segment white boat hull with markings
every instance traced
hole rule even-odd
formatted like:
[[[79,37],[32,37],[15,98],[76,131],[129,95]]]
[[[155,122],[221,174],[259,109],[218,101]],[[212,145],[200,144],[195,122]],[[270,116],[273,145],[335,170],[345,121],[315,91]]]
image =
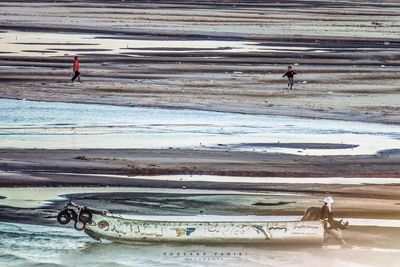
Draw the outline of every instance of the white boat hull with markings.
[[[324,230],[322,223],[318,221],[276,221],[266,220],[261,216],[238,216],[233,218],[228,216],[160,216],[155,219],[154,216],[137,216],[139,217],[132,216],[106,214],[94,214],[90,223],[86,224],[84,228],[86,233],[95,238],[123,242],[201,242],[254,243],[323,243]]]

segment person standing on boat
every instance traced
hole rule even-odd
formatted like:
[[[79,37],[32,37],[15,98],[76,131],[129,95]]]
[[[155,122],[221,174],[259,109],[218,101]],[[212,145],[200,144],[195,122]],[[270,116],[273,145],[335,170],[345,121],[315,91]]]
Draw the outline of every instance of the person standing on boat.
[[[294,84],[294,75],[298,74],[297,73],[292,67],[293,66],[288,66],[286,73],[281,77],[283,77],[287,76],[288,80],[288,89],[291,90],[292,90],[292,88]]]
[[[78,56],[76,56],[74,57],[73,66],[73,71],[74,75],[71,80],[71,82],[74,82],[75,79],[78,78],[78,82],[80,82],[80,64]]]
[[[321,212],[320,217],[322,221],[324,224],[325,232],[330,235],[334,237],[339,241],[340,241],[343,246],[346,247],[348,246],[343,237],[343,235],[341,229],[345,229],[348,228],[348,222],[342,224],[342,220],[338,221],[334,220],[334,218],[332,210],[332,205],[334,202],[333,198],[329,196],[324,199],[324,204],[321,209],[320,214]]]

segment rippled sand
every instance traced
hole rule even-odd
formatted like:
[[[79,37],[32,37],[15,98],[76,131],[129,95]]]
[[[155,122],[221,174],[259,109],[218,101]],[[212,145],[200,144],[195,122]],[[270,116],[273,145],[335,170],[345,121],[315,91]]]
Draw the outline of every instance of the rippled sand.
[[[400,177],[398,131],[400,119],[398,46],[400,5],[394,0],[378,3],[369,0],[343,1],[300,0],[283,2],[225,1],[217,3],[206,1],[85,1],[1,1],[0,6],[0,97],[58,102],[110,104],[115,107],[62,105],[59,110],[53,104],[16,101],[14,105],[0,105],[0,221],[0,265],[5,266],[138,266],[324,266],[397,266],[399,256],[399,186],[396,180]],[[71,229],[55,227],[55,215],[68,198],[87,205],[130,214],[286,215],[300,216],[308,206],[319,206],[323,197],[328,194],[335,196],[337,216],[350,219],[353,227],[344,234],[353,247],[342,251],[332,239],[323,247],[289,247],[211,246],[207,244],[183,247],[178,244],[137,244],[130,246],[115,244],[100,244]],[[83,84],[70,84],[71,62],[73,55],[80,55]],[[286,91],[286,80],[281,76],[289,63],[298,70],[294,91]],[[116,106],[181,109],[172,111],[149,109],[145,112]],[[295,119],[292,117],[345,120],[350,122]],[[134,175],[189,175],[178,177],[139,177]],[[291,118],[254,116],[259,114],[292,116]],[[194,110],[231,112],[236,114],[198,112]]]
[[[321,0],[299,1],[292,2],[225,2],[217,4],[206,1],[170,1],[101,3],[91,2],[83,4],[66,1],[48,2],[1,2],[0,24],[3,31],[0,35],[0,79],[3,85],[0,96],[10,98],[160,107],[187,108],[257,114],[267,114],[399,123],[398,64],[399,3],[393,0],[378,4],[373,1],[343,2],[327,3]],[[70,85],[71,63],[73,55],[81,56],[83,84]],[[286,80],[281,76],[290,63],[300,72],[296,79],[295,91],[288,93]]]

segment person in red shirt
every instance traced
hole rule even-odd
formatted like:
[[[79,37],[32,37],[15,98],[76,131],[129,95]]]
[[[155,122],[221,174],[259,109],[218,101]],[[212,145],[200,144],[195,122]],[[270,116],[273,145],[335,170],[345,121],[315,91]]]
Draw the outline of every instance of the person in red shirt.
[[[80,74],[79,69],[80,71],[80,64],[79,59],[76,55],[74,58],[73,65],[73,69],[74,75],[71,80],[71,82],[74,82],[75,79],[78,78],[78,82],[80,82]]]

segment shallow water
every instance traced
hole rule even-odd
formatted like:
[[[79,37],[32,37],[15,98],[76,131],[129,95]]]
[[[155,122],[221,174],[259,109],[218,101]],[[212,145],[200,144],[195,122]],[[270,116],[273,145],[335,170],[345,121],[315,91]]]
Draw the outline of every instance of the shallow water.
[[[382,230],[364,230],[362,241],[357,236],[355,245],[352,249],[341,250],[338,245],[325,245],[321,247],[292,246],[265,246],[222,244],[187,244],[165,243],[149,244],[137,243],[133,244],[99,243],[86,236],[84,233],[73,230],[70,224],[65,228],[0,222],[0,267],[22,266],[27,267],[38,266],[208,266],[324,266],[327,261],[333,266],[397,266],[400,255],[400,243],[393,237],[389,243],[385,235],[399,235],[400,220],[347,218],[352,226],[373,226]],[[299,205],[308,206],[320,203],[320,196],[280,193],[253,193],[226,191],[140,188],[117,188],[75,187],[69,188],[57,187],[49,188],[1,188],[0,195],[7,198],[0,199],[0,206],[25,207],[43,206],[41,210],[29,216],[53,215],[46,210],[46,206],[54,201],[63,201],[68,198],[81,204],[89,203],[97,208],[106,208],[110,205],[124,214],[130,214],[144,218],[153,218],[163,214],[186,215],[196,215],[204,218],[219,219],[233,214],[231,210],[241,210],[241,214],[245,214],[249,207],[264,209],[264,206],[253,206],[257,202],[275,204],[280,203],[282,209],[292,208]],[[360,199],[336,197],[338,204],[351,205],[365,201]],[[369,202],[368,206],[374,209],[375,205],[389,207],[395,205],[396,200],[382,200],[378,202]],[[261,216],[266,220],[298,220],[300,216]],[[211,206],[214,214],[222,214],[219,216],[199,215],[199,209]],[[47,225],[53,225],[55,218],[46,220]],[[18,208],[14,211],[21,215],[25,210]]]
[[[259,184],[263,183],[268,184],[316,184],[339,185],[363,185],[367,184],[374,185],[396,185],[400,184],[400,180],[397,178],[384,178],[380,177],[376,178],[370,177],[326,177],[322,178],[314,177],[257,177],[235,176],[200,175],[163,175],[141,176],[116,175],[106,174],[86,174],[64,173],[58,173],[60,174],[72,176],[101,177],[135,179],[170,181],[179,181],[188,182],[197,181],[210,182],[241,183],[248,183]],[[12,175],[13,173],[8,172],[6,173],[0,171],[0,174],[5,175]]]
[[[0,42],[1,52],[21,56],[42,57],[80,55],[87,53],[107,55],[114,54],[122,54],[128,56],[133,56],[142,52],[150,53],[154,52],[167,54],[171,53],[210,52],[249,52],[253,51],[274,52],[284,52],[288,53],[293,52],[306,51],[324,53],[330,50],[304,46],[300,47],[271,46],[266,44],[259,44],[259,42],[230,41],[214,40],[181,40],[149,39],[147,40],[143,38],[137,39],[125,38],[122,35],[118,37],[105,35],[87,34],[49,33],[40,33],[40,36],[35,32],[8,31],[6,32],[0,32]]]
[[[33,208],[45,206],[55,201],[67,201],[67,195],[80,194],[103,193],[152,193],[175,194],[179,194],[186,197],[191,195],[194,199],[198,194],[209,199],[219,195],[227,201],[230,199],[228,196],[234,197],[239,196],[283,196],[294,195],[289,193],[257,193],[234,191],[206,190],[184,189],[156,188],[132,187],[1,187],[0,192],[0,196],[5,198],[0,198],[0,206],[7,206],[21,208]]]
[[[266,246],[217,245],[203,244],[194,245],[164,244],[133,244],[99,243],[94,241],[81,232],[66,228],[40,226],[5,223],[0,223],[0,264],[5,267],[18,266],[28,267],[33,266],[178,266],[310,266],[325,266],[328,261],[330,266],[348,266],[352,267],[365,266],[398,266],[398,260],[400,256],[400,249],[382,249],[371,247],[356,247],[343,251],[337,246],[310,247],[282,246],[278,247]]]
[[[175,216],[185,216],[187,220],[200,220],[213,221],[217,220],[234,221],[252,220],[261,221],[298,221],[302,217],[294,213],[287,215],[264,215],[269,209],[285,211],[290,210],[304,210],[308,207],[322,205],[320,196],[300,193],[266,192],[259,193],[223,190],[204,190],[182,189],[123,187],[23,187],[19,188],[11,187],[2,187],[0,191],[0,207],[11,207],[17,210],[40,208],[44,209],[53,207],[55,203],[65,203],[69,200],[98,209],[107,209],[112,213],[150,220],[160,220],[162,215],[164,220],[177,220]],[[397,205],[397,200],[383,199],[376,201],[366,198],[341,197],[337,196],[338,207],[349,206],[363,206],[359,203],[368,203],[369,209],[375,209],[385,207],[389,209]],[[394,219],[374,218],[342,218],[353,226],[393,227],[400,228],[400,220]]]
[[[373,154],[380,150],[400,148],[400,126],[383,124],[315,119],[308,119],[276,116],[252,115],[192,110],[177,110],[85,104],[28,101],[0,99],[0,147],[37,148],[185,148],[250,151],[288,153],[303,155],[344,155]],[[340,144],[359,145],[353,148],[329,148],[322,146],[320,150],[314,147],[307,150],[307,144]],[[287,143],[297,143],[292,149]],[[273,142],[274,146],[267,146]]]

